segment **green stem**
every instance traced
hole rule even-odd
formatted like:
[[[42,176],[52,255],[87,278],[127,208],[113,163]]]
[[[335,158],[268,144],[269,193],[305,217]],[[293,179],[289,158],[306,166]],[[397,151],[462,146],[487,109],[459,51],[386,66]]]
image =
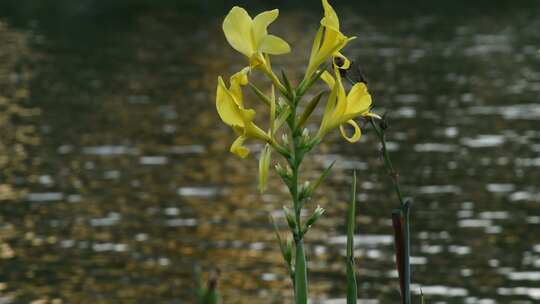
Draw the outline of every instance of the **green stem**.
[[[398,197],[399,201],[402,206],[405,204],[400,187],[398,179],[399,177],[398,173],[394,170],[387,147],[385,137],[384,130],[380,129],[375,123],[373,118],[370,119],[371,124],[375,131],[379,140],[380,140],[382,146],[382,150],[381,152],[384,160],[385,166],[391,178],[395,192]]]
[[[295,304],[306,304],[308,295],[307,267],[304,249],[303,239],[295,239],[295,248],[296,252],[295,261]]]
[[[394,189],[400,203],[400,210],[403,217],[404,224],[403,241],[403,272],[405,284],[404,289],[404,294],[403,296],[405,304],[411,304],[410,284],[411,280],[410,251],[410,203],[404,200],[400,187],[398,178],[399,176],[393,167],[387,147],[385,137],[384,130],[377,125],[372,117],[370,122],[377,135],[382,147],[381,151],[388,174],[391,178]]]
[[[356,204],[356,171],[353,174],[352,184],[351,199],[348,211],[347,228],[347,251],[346,249],[347,261],[346,267],[347,273],[347,304],[357,304],[357,285],[355,268],[354,251],[354,232],[355,226]]]
[[[294,287],[295,301],[296,304],[307,304],[308,294],[307,266],[304,248],[302,224],[301,219],[302,202],[300,200],[299,191],[299,171],[303,158],[303,154],[301,150],[301,133],[296,125],[296,116],[298,99],[293,92],[289,92],[288,97],[290,98],[289,102],[291,106],[291,113],[287,122],[289,129],[291,130],[293,143],[291,148],[291,152],[287,155],[287,160],[292,172],[289,188],[293,204],[296,225],[294,231],[291,231],[294,237],[295,245]]]
[[[405,304],[411,304],[411,295],[410,288],[411,276],[410,253],[410,202],[407,201],[403,206],[404,224],[405,227],[404,232],[404,240],[405,238],[404,245],[404,266],[405,288]]]
[[[304,249],[301,216],[302,205],[299,198],[298,188],[299,170],[302,161],[302,157],[299,152],[299,148],[300,135],[298,131],[295,127],[292,127],[293,139],[293,144],[294,146],[292,156],[290,159],[290,164],[292,171],[292,182],[290,190],[295,211],[296,229],[293,233],[295,237],[295,248],[296,252],[295,259],[295,292],[296,304],[306,304],[308,296],[307,265]],[[296,102],[294,101],[293,113],[296,113]],[[294,118],[290,120],[291,126],[295,126]]]

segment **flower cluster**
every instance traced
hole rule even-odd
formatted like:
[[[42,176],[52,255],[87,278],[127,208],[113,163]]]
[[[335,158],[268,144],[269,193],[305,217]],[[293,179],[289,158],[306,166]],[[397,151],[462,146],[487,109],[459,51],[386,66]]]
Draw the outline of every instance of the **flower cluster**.
[[[309,61],[302,82],[294,89],[285,75],[281,79],[273,72],[270,59],[270,55],[281,55],[290,52],[290,45],[281,38],[268,33],[268,26],[277,19],[279,13],[278,9],[262,12],[253,18],[241,7],[234,6],[225,18],[223,24],[223,29],[226,39],[233,48],[247,57],[247,66],[230,78],[228,88],[222,77],[218,78],[216,101],[217,111],[223,122],[231,127],[239,137],[232,144],[230,151],[243,158],[251,152],[243,143],[248,139],[257,139],[267,144],[262,152],[260,167],[260,180],[265,181],[270,161],[271,147],[284,156],[291,152],[288,148],[287,135],[280,141],[275,138],[278,130],[286,121],[292,133],[299,131],[303,124],[317,106],[322,95],[320,94],[304,107],[304,112],[297,116],[296,110],[304,94],[317,80],[322,79],[328,86],[329,92],[319,129],[315,137],[311,139],[304,130],[304,146],[309,150],[323,139],[326,134],[337,127],[348,142],[357,142],[361,136],[360,126],[353,120],[358,117],[377,116],[370,111],[372,100],[365,83],[360,82],[353,85],[347,93],[342,80],[341,72],[349,68],[350,60],[340,52],[354,37],[348,37],[341,32],[339,19],[335,11],[327,0],[321,0],[325,15],[321,20],[309,57]],[[259,98],[269,106],[270,125],[266,132],[254,122],[255,111],[245,105],[242,89],[246,86],[251,87]],[[250,74],[256,71],[263,72],[272,82],[271,97],[265,94],[249,81]],[[355,129],[352,135],[347,135],[344,127],[347,123]],[[283,95],[283,102],[276,103],[275,89]],[[326,70],[326,62],[332,62],[330,72]],[[264,181],[260,187],[264,190]]]

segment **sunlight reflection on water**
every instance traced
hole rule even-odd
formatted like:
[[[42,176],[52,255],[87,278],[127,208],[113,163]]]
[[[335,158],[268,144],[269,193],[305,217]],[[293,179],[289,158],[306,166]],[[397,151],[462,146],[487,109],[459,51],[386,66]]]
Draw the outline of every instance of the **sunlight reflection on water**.
[[[219,20],[195,22],[189,33],[182,30],[182,17],[169,14],[139,17],[131,28],[111,32],[82,47],[66,39],[20,30],[0,23],[0,40],[11,46],[0,53],[5,62],[0,67],[0,125],[3,138],[0,160],[5,178],[0,183],[1,216],[0,237],[0,303],[25,303],[44,298],[61,298],[67,303],[79,303],[98,298],[109,304],[138,299],[146,303],[192,301],[193,266],[219,267],[223,272],[220,286],[226,303],[282,303],[292,296],[268,216],[273,215],[283,233],[287,227],[280,208],[287,203],[284,186],[272,174],[267,194],[258,195],[255,157],[243,161],[227,153],[234,134],[217,122],[213,98],[216,75],[229,75],[240,67],[239,58],[226,44],[219,31]],[[413,292],[423,291],[430,303],[532,303],[540,299],[540,246],[538,237],[540,190],[539,186],[540,148],[539,66],[537,18],[527,27],[519,27],[512,18],[456,20],[443,16],[403,19],[397,26],[349,9],[345,31],[363,33],[346,51],[367,71],[376,112],[390,115],[389,146],[406,194],[413,199]],[[319,204],[328,210],[308,239],[314,303],[345,303],[343,258],[346,241],[344,219],[351,169],[358,170],[360,187],[355,248],[358,257],[360,304],[395,303],[398,293],[389,215],[396,202],[378,156],[379,146],[366,127],[360,145],[348,145],[333,131],[323,146],[307,159],[304,176],[311,178],[335,160],[334,173],[308,206],[310,210]],[[310,17],[298,12],[283,10],[274,30],[285,33],[297,50],[308,50],[312,41],[300,27]],[[275,59],[276,67],[300,67],[302,52],[296,51],[289,57]],[[315,111],[315,120],[307,122],[312,134],[316,132],[322,111]],[[253,155],[257,155],[263,145],[250,141]]]

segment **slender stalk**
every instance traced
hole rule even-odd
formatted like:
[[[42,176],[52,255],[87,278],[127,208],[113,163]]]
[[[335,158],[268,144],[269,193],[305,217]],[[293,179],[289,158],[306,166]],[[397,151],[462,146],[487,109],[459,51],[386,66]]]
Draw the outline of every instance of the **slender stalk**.
[[[382,148],[381,149],[381,153],[383,157],[386,169],[387,169],[388,173],[392,180],[393,186],[400,203],[402,206],[405,204],[400,187],[399,182],[399,174],[395,171],[387,148],[385,135],[383,130],[376,124],[373,118],[371,118],[370,121],[381,143]]]
[[[398,260],[398,271],[402,269],[403,277],[399,279],[403,283],[402,290],[402,301],[406,304],[411,304],[410,282],[411,282],[410,250],[410,202],[404,200],[399,183],[399,176],[392,164],[386,143],[384,129],[378,126],[371,117],[370,122],[382,146],[381,151],[384,161],[385,166],[390,177],[391,177],[392,183],[400,204],[400,218],[403,222],[403,227],[399,227],[403,234],[396,233],[396,237],[401,238],[401,243],[396,240],[396,249],[398,252],[403,251],[402,258]],[[403,266],[399,267],[400,261]],[[398,244],[401,244],[398,248]]]
[[[411,304],[411,295],[410,286],[411,276],[410,253],[410,203],[408,200],[403,206],[402,210],[404,217],[404,227],[405,225],[404,234],[404,239],[405,237],[404,246],[405,246],[404,251],[404,266],[405,288],[405,304]]]
[[[405,288],[404,265],[404,247],[403,243],[404,239],[403,230],[403,223],[401,215],[401,210],[395,209],[392,213],[392,221],[394,232],[394,241],[396,262],[396,266],[398,273],[399,280],[400,286],[400,304],[405,304]]]
[[[356,204],[356,170],[353,174],[352,185],[351,198],[348,211],[347,228],[347,304],[356,304],[358,296],[357,295],[357,285],[355,269],[354,250],[354,232],[355,226]]]

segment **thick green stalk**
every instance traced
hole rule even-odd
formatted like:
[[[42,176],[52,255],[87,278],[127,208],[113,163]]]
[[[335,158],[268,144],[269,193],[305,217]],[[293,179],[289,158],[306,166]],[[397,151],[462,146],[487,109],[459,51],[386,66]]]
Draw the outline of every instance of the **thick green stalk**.
[[[290,96],[293,96],[290,101],[292,109],[291,113],[287,122],[292,134],[293,139],[292,150],[287,159],[292,172],[291,180],[289,185],[289,189],[292,199],[296,225],[296,229],[292,231],[295,243],[295,256],[294,279],[295,304],[307,304],[308,294],[307,266],[304,248],[301,218],[302,203],[299,194],[299,170],[303,157],[300,147],[301,141],[301,133],[296,126],[296,115],[298,99],[291,88]]]
[[[308,296],[307,269],[305,254],[304,249],[303,239],[298,239],[300,240],[295,240],[295,249],[296,253],[295,260],[295,304],[306,304]]]
[[[296,255],[295,256],[295,292],[296,304],[307,304],[308,292],[307,269],[306,257],[305,256],[303,240],[304,236],[302,231],[301,214],[302,206],[299,199],[298,186],[298,172],[302,160],[299,154],[298,147],[299,135],[297,130],[293,130],[294,154],[291,162],[292,170],[292,182],[291,193],[295,210],[296,227],[297,229],[294,233]]]

